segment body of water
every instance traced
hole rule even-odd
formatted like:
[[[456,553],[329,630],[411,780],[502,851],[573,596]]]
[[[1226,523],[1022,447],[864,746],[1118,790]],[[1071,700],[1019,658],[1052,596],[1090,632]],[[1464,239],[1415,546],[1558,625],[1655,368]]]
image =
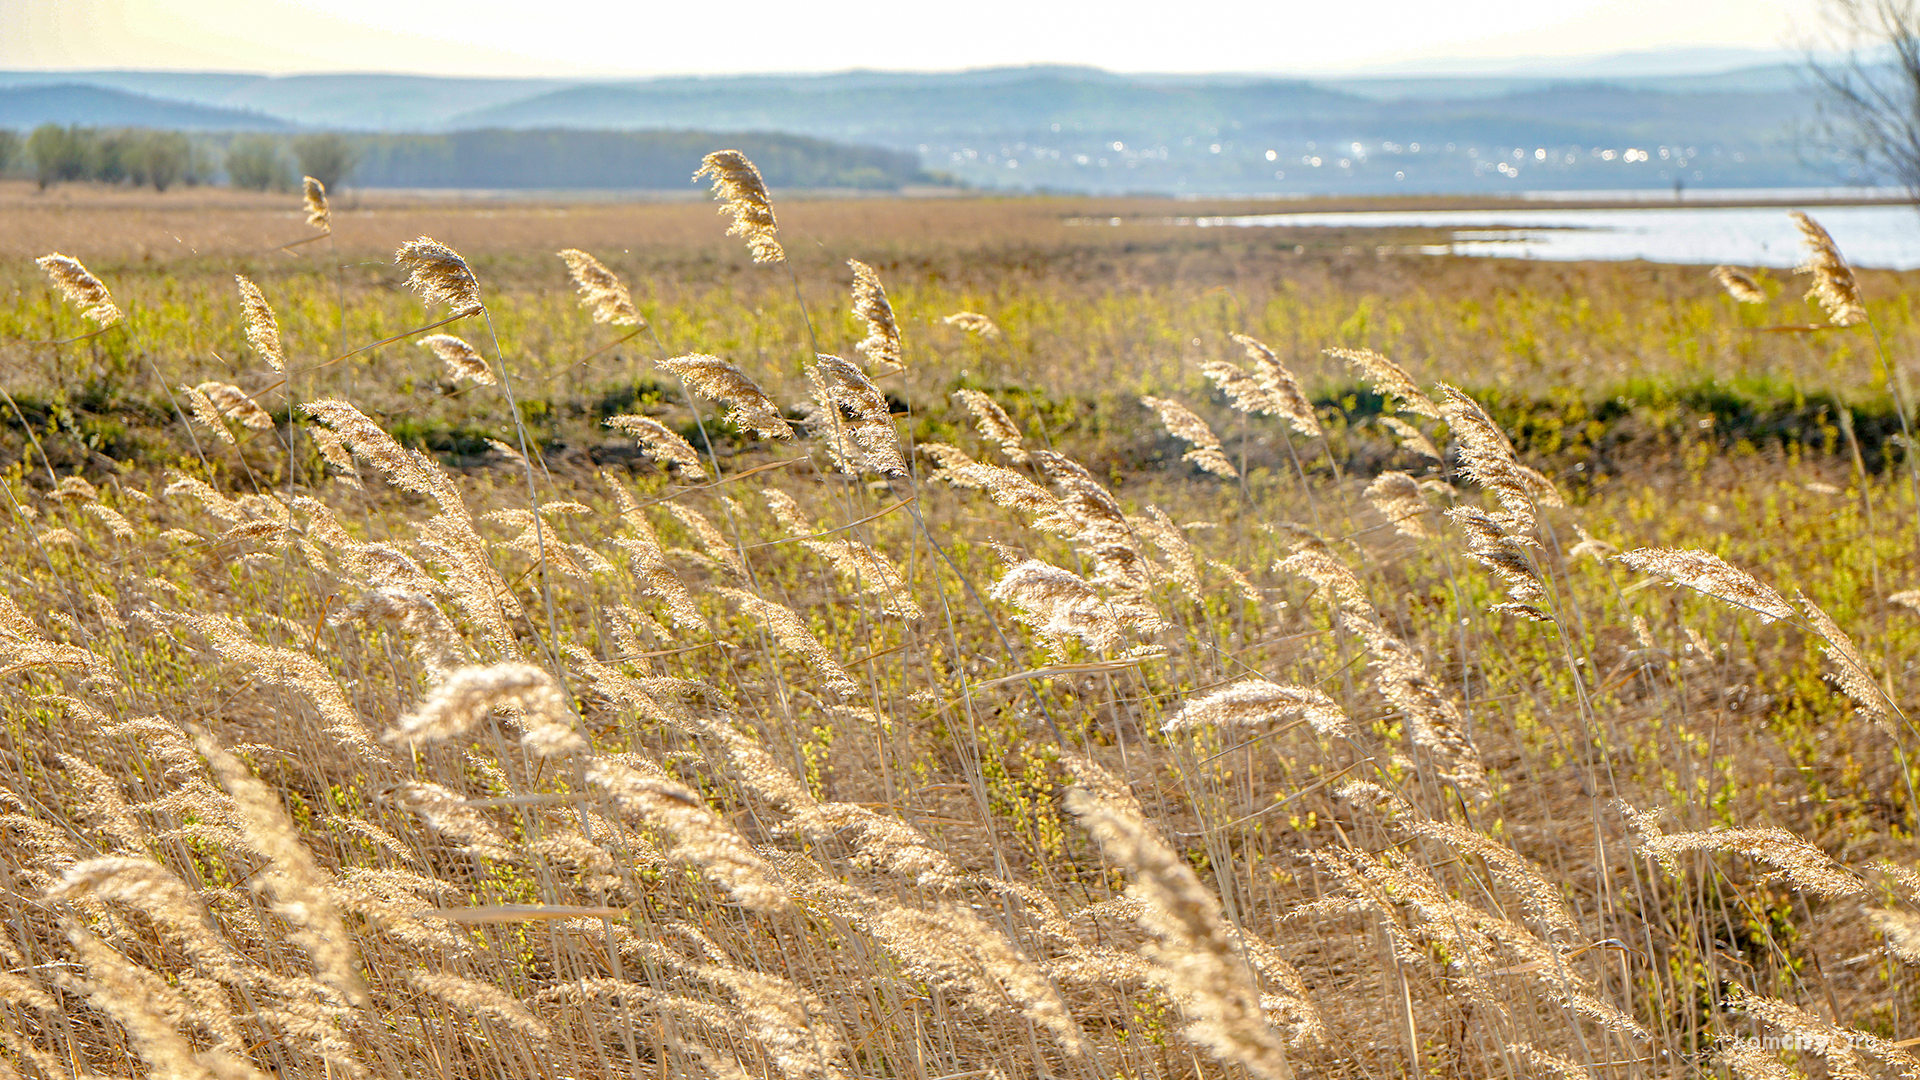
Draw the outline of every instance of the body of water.
[[[1429,210],[1292,213],[1164,219],[1161,223],[1199,227],[1374,228],[1436,228],[1450,232],[1450,243],[1422,246],[1428,253],[1558,260],[1643,260],[1671,263],[1790,267],[1802,261],[1804,250],[1798,230],[1785,207],[1703,207],[1682,205],[1610,209],[1536,208],[1493,210]],[[1920,268],[1920,211],[1906,205],[1812,206],[1807,212],[1828,230],[1849,262],[1857,266],[1899,269]]]

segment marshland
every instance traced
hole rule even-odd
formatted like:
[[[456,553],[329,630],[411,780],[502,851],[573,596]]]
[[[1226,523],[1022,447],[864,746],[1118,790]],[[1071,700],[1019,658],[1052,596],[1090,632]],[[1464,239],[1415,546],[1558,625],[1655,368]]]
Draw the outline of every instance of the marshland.
[[[716,201],[592,202],[0,187],[0,479],[9,525],[0,538],[0,1070],[23,1077],[855,1077],[1913,1076],[1920,924],[1912,682],[1920,651],[1920,462],[1912,454],[1916,274],[1855,269],[1809,212],[1805,272],[1625,262],[1550,263],[1419,254],[1427,229],[1185,229],[1172,217],[1260,212],[1255,204],[1066,197],[783,199],[736,157],[711,156]]]

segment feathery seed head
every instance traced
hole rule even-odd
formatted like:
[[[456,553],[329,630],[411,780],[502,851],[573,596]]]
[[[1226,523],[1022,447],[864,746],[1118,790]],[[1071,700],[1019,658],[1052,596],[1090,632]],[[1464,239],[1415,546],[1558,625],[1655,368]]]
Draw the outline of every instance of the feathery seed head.
[[[871,362],[876,361],[903,369],[901,341],[894,313],[883,286],[873,268],[857,260],[849,259],[848,264],[854,272],[854,285],[852,293],[853,312],[867,323],[868,336],[854,348]]]
[[[1755,279],[1743,270],[1723,265],[1714,267],[1710,275],[1732,297],[1737,301],[1744,304],[1764,304],[1768,302],[1768,296]]]
[[[690,354],[659,361],[659,365],[682,378],[693,393],[703,398],[722,402],[731,408],[725,419],[737,426],[766,438],[791,439],[793,428],[781,415],[777,404],[757,385],[732,364],[716,356],[704,354]]]
[[[1412,424],[1393,416],[1382,415],[1376,418],[1376,422],[1393,432],[1400,440],[1404,447],[1433,461],[1440,462],[1445,459],[1424,432]]]
[[[1872,674],[1866,660],[1834,620],[1802,592],[1798,599],[1810,625],[1823,640],[1822,652],[1835,664],[1835,670],[1826,675],[1829,681],[1851,700],[1860,711],[1885,729],[1889,714],[1887,698]]]
[[[1028,455],[1022,447],[1023,435],[1013,420],[991,396],[977,390],[961,389],[954,394],[975,417],[979,431],[982,436],[999,444],[1002,452],[1010,461],[1025,462]]]
[[[1156,611],[1141,604],[1109,602],[1089,581],[1072,572],[1032,558],[1013,565],[988,594],[994,599],[1013,604],[1020,611],[1019,618],[1056,643],[1075,636],[1095,651],[1105,651],[1117,645],[1124,630],[1130,627],[1151,633],[1163,625]]]
[[[704,479],[705,474],[698,452],[678,434],[652,418],[636,415],[619,415],[608,418],[605,422],[606,426],[626,433],[640,442],[647,456],[664,464],[677,465]]]
[[[622,809],[641,814],[672,832],[676,842],[670,854],[698,865],[703,875],[726,890],[738,902],[751,910],[766,912],[785,910],[792,902],[779,873],[761,857],[739,832],[708,808],[697,792],[669,779],[650,763],[647,772],[598,756],[586,768],[585,781],[610,795]]]
[[[233,385],[219,382],[206,382],[191,387],[181,386],[194,412],[196,419],[213,430],[224,442],[233,442],[222,421],[230,419],[250,429],[263,430],[272,428],[274,423],[269,413],[243,391]]]
[[[60,253],[51,253],[35,260],[67,301],[83,307],[82,314],[104,328],[123,320],[123,314],[115,304],[106,286],[77,260]]]
[[[426,236],[404,243],[396,250],[395,263],[409,271],[407,287],[418,293],[427,304],[443,303],[453,308],[456,316],[476,314],[484,310],[477,279],[464,259],[452,249]]]
[[[308,215],[306,223],[324,233],[330,233],[330,209],[324,183],[311,176],[303,176],[303,203]]]
[[[808,368],[818,407],[814,421],[841,471],[851,473],[861,468],[888,475],[905,476],[907,472],[887,398],[856,365],[830,354],[817,354],[816,363]]]
[[[1791,215],[1799,228],[1808,251],[1807,259],[1794,272],[1812,274],[1813,283],[1805,297],[1819,303],[1834,326],[1852,326],[1866,321],[1867,315],[1853,272],[1826,230],[1804,212],[1792,211]]]
[[[1364,491],[1365,496],[1399,533],[1414,538],[1425,538],[1428,534],[1420,520],[1430,511],[1419,482],[1404,472],[1387,471],[1381,473]]]
[[[249,343],[275,371],[284,370],[285,361],[275,316],[261,291],[255,283],[243,276],[236,275],[236,280],[243,302],[247,324],[246,333]]]
[[[1267,1021],[1249,963],[1230,930],[1219,903],[1184,860],[1125,803],[1096,796],[1083,787],[1069,790],[1065,803],[1109,859],[1134,874],[1127,895],[1142,902],[1138,922],[1158,940],[1144,951],[1189,1020],[1183,1034],[1223,1062],[1240,1064],[1260,1080],[1290,1080],[1293,1074],[1283,1040]]]
[[[1217,727],[1246,726],[1298,717],[1305,720],[1320,734],[1332,736],[1349,734],[1352,726],[1345,712],[1324,693],[1310,687],[1276,684],[1263,679],[1250,678],[1193,699],[1163,725],[1163,730],[1174,731],[1209,725]]]
[[[784,251],[776,239],[777,224],[766,186],[757,168],[738,150],[723,150],[707,154],[693,179],[709,176],[713,177],[713,194],[724,201],[721,212],[733,216],[733,223],[727,231],[727,235],[739,235],[746,239],[756,263],[779,263],[785,261]]]
[[[1619,800],[1613,805],[1625,816],[1636,835],[1636,847],[1671,873],[1676,872],[1676,856],[1695,851],[1729,851],[1743,854],[1772,868],[1773,872],[1797,888],[1827,898],[1856,897],[1865,891],[1865,882],[1837,865],[1825,852],[1786,829],[1776,826],[1725,827],[1701,831],[1669,834],[1659,829],[1660,811],[1642,812]]]
[[[644,328],[646,323],[634,307],[628,290],[615,275],[589,253],[576,249],[565,249],[557,253],[566,263],[580,294],[581,302],[591,308],[595,322]]]
[[[1552,482],[1540,472],[1520,463],[1508,437],[1475,399],[1451,385],[1441,384],[1443,416],[1455,438],[1463,472],[1495,497],[1502,507],[1500,522],[1510,533],[1523,534],[1534,529],[1536,504],[1557,507],[1565,504]]]
[[[465,733],[497,708],[510,705],[520,710],[524,745],[542,755],[583,753],[588,749],[585,741],[572,731],[571,711],[559,687],[544,669],[521,663],[509,663],[483,667],[467,667],[452,672],[418,708],[398,720],[382,739],[396,745],[443,741]]]
[[[1905,963],[1920,964],[1920,915],[1897,909],[1876,909],[1868,912],[1869,918],[1883,935],[1889,952]]]
[[[1149,396],[1140,398],[1142,406],[1157,410],[1164,427],[1175,437],[1192,444],[1192,448],[1183,455],[1183,459],[1192,462],[1205,471],[1230,479],[1238,479],[1238,472],[1224,454],[1221,443],[1205,421],[1177,401]]]
[[[433,334],[419,339],[418,344],[432,351],[444,364],[449,377],[455,380],[466,379],[480,385],[493,386],[496,381],[486,360],[466,341],[456,336],[447,334]]]
[[[1695,550],[1643,548],[1615,555],[1614,559],[1638,571],[1663,577],[1675,584],[1690,588],[1755,613],[1765,622],[1792,618],[1797,614],[1792,605],[1777,591],[1711,553]]]
[[[1002,335],[1000,328],[987,315],[966,311],[961,311],[944,317],[944,322],[969,333],[975,334],[985,339],[999,339]]]
[[[1319,437],[1322,431],[1313,408],[1294,375],[1265,344],[1247,335],[1233,334],[1233,340],[1241,345],[1254,365],[1253,381],[1259,392],[1256,396],[1243,389],[1238,393],[1226,382],[1241,370],[1222,361],[1205,372],[1234,399],[1235,407],[1243,411],[1256,411],[1284,418],[1297,433],[1309,437]],[[1248,394],[1243,404],[1242,394]]]
[[[1369,349],[1330,348],[1323,351],[1326,355],[1343,360],[1348,364],[1359,369],[1363,376],[1373,383],[1377,392],[1396,401],[1398,409],[1435,419],[1442,419],[1440,409],[1419,387],[1410,374],[1402,367],[1384,355]]]

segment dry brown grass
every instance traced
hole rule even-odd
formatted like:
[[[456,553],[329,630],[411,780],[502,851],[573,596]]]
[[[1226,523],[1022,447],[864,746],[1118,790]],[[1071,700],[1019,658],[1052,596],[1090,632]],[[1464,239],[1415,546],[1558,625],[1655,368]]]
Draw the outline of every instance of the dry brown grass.
[[[1743,1075],[1909,1073],[1913,989],[1900,964],[1919,887],[1905,674],[1920,658],[1920,630],[1896,600],[1918,577],[1909,491],[1843,458],[1679,448],[1658,467],[1592,486],[1540,471],[1471,393],[1362,357],[1402,404],[1376,467],[1334,455],[1359,401],[1246,414],[1213,397],[1198,362],[1246,355],[1231,305],[1152,317],[1220,323],[1193,355],[1126,379],[1231,481],[1164,455],[1126,469],[1078,451],[1136,431],[1088,425],[1060,443],[1047,395],[943,392],[984,343],[933,322],[960,305],[893,268],[886,283],[910,374],[816,353],[796,307],[735,329],[760,347],[646,362],[663,393],[615,425],[660,457],[593,471],[533,438],[509,402],[519,353],[486,328],[543,325],[515,296],[536,256],[568,318],[593,326],[550,252],[572,242],[563,219],[528,248],[462,246],[498,208],[334,204],[340,257],[432,234],[460,292],[495,316],[457,326],[508,378],[458,403],[515,436],[464,469],[410,447],[347,398],[296,394],[317,325],[357,346],[425,324],[418,306],[361,312],[338,279],[277,307],[290,376],[235,358],[235,392],[272,410],[251,430],[195,378],[205,414],[170,460],[57,469],[38,433],[0,484],[0,872],[0,1063],[23,1076],[704,1077],[1671,1076],[1727,1063]],[[802,223],[942,216],[953,246],[919,246],[920,266],[996,265],[1034,239],[959,229],[1041,210],[959,202],[779,206],[808,298],[845,295],[844,257]],[[721,237],[660,259],[709,267],[709,289],[794,306],[786,277]],[[163,270],[112,347],[184,366],[201,348],[191,319],[166,322]],[[1108,284],[1107,301],[1201,250],[1175,235],[1147,253],[1071,246],[1055,258],[1117,259],[1143,276]],[[1172,290],[1294,257],[1277,246],[1214,253]],[[299,211],[238,198],[197,212],[267,234]],[[582,209],[609,222],[716,221],[706,204]],[[1000,292],[990,314],[1018,338],[1022,306],[1068,301]],[[1300,324],[1275,355],[1339,367]],[[1159,331],[1145,321],[1106,329],[1149,353]],[[16,354],[92,358],[95,342]],[[1364,266],[1321,257],[1321,285]],[[726,428],[725,456],[684,436]],[[1071,277],[1061,292],[1099,299],[1093,278]],[[131,198],[90,213],[162,213]],[[676,313],[676,344],[704,345]],[[534,207],[500,229],[535,231]],[[247,324],[226,277],[236,339]]]

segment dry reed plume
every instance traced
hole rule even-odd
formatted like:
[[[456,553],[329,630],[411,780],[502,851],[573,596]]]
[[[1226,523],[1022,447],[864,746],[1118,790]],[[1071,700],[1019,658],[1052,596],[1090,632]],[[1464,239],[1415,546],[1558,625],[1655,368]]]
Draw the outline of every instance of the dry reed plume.
[[[903,368],[900,334],[892,307],[877,274],[872,267],[857,260],[847,261],[854,274],[852,305],[854,313],[865,322],[868,331],[865,339],[855,344],[855,349],[870,362],[878,362],[894,368]]]
[[[1800,231],[1808,251],[1807,259],[1794,272],[1812,274],[1813,282],[1805,298],[1819,302],[1833,325],[1844,327],[1866,322],[1867,314],[1852,270],[1825,229],[1805,213],[1793,211],[1791,215]]]
[[[395,252],[394,263],[408,271],[407,287],[417,293],[426,304],[447,304],[455,317],[480,313],[484,309],[477,280],[468,264],[452,249],[428,237],[421,236],[400,246]]]
[[[565,249],[556,254],[567,264],[570,275],[578,290],[582,304],[590,309],[596,323],[644,328],[646,324],[635,308],[628,290],[618,277],[587,252],[576,249]]]
[[[943,321],[949,325],[988,340],[996,340],[1002,337],[1002,331],[992,319],[983,314],[967,311],[962,311],[945,316]]]
[[[235,279],[242,298],[247,324],[246,334],[249,343],[275,371],[284,370],[285,360],[276,320],[271,307],[256,284],[243,276],[236,275]]]
[[[321,181],[311,176],[302,176],[303,205],[307,213],[307,225],[324,233],[331,233],[330,209],[325,186]]]
[[[1711,272],[1713,279],[1732,297],[1737,301],[1744,304],[1764,304],[1770,301],[1765,291],[1751,275],[1739,269],[1722,265],[1714,268]]]
[[[794,435],[791,426],[783,419],[775,402],[757,385],[732,364],[718,357],[704,354],[693,354],[658,361],[660,366],[682,378],[693,393],[706,399],[719,401],[729,406],[728,422],[766,438],[789,439]]]
[[[954,397],[960,400],[974,417],[980,434],[999,445],[1002,454],[1009,460],[1023,464],[1028,458],[1023,446],[1024,437],[1018,426],[1002,407],[988,395],[979,391],[963,389],[955,391]]]
[[[1428,397],[1405,369],[1384,355],[1367,349],[1328,348],[1325,355],[1340,359],[1358,369],[1364,377],[1374,384],[1376,390],[1393,402],[1401,410],[1434,419],[1442,419],[1439,407]]]
[[[827,447],[838,469],[851,474],[863,469],[888,475],[905,476],[907,471],[887,398],[858,367],[836,356],[819,354],[807,372],[814,389],[815,407],[812,423],[820,437],[828,439]]]
[[[496,380],[487,361],[464,339],[449,334],[433,334],[420,338],[416,344],[433,352],[442,362],[449,379],[465,379],[484,386],[495,385]]]
[[[704,466],[697,451],[678,434],[652,418],[634,415],[620,415],[606,419],[606,426],[630,435],[640,442],[648,456],[664,464],[674,465],[691,472],[696,477],[705,478]]]
[[[1067,805],[1112,860],[1132,872],[1135,880],[1128,893],[1142,901],[1141,923],[1159,942],[1146,953],[1189,1019],[1182,1034],[1217,1058],[1241,1065],[1261,1080],[1287,1080],[1294,1075],[1284,1041],[1268,1022],[1246,958],[1227,925],[1216,898],[1199,882],[1191,869],[1125,805],[1099,799],[1082,787],[1069,792]]]
[[[35,260],[67,301],[81,307],[83,315],[96,323],[103,329],[123,320],[124,315],[114,302],[107,287],[77,260],[59,253],[51,253]]]
[[[734,218],[726,234],[741,236],[747,241],[755,263],[783,263],[786,255],[776,238],[777,223],[766,186],[754,164],[737,150],[723,150],[707,154],[692,179],[712,176],[713,194],[724,202],[719,211]]]
[[[1350,732],[1350,722],[1344,711],[1324,693],[1310,687],[1278,685],[1263,679],[1246,679],[1200,697],[1191,699],[1163,725],[1163,730],[1173,731],[1208,725],[1219,727],[1250,726],[1273,721],[1297,718],[1304,720],[1324,736],[1344,735]]]
[[[1252,337],[1236,333],[1232,339],[1241,345],[1255,369],[1251,376],[1235,365],[1225,361],[1209,361],[1202,369],[1230,399],[1234,408],[1244,412],[1254,412],[1283,418],[1296,433],[1309,437],[1321,437],[1322,431],[1312,405],[1293,374],[1269,347]]]
[[[1141,398],[1142,406],[1155,410],[1170,434],[1193,445],[1182,457],[1205,471],[1230,479],[1238,479],[1239,473],[1225,455],[1220,440],[1203,420],[1177,401],[1147,396]]]

